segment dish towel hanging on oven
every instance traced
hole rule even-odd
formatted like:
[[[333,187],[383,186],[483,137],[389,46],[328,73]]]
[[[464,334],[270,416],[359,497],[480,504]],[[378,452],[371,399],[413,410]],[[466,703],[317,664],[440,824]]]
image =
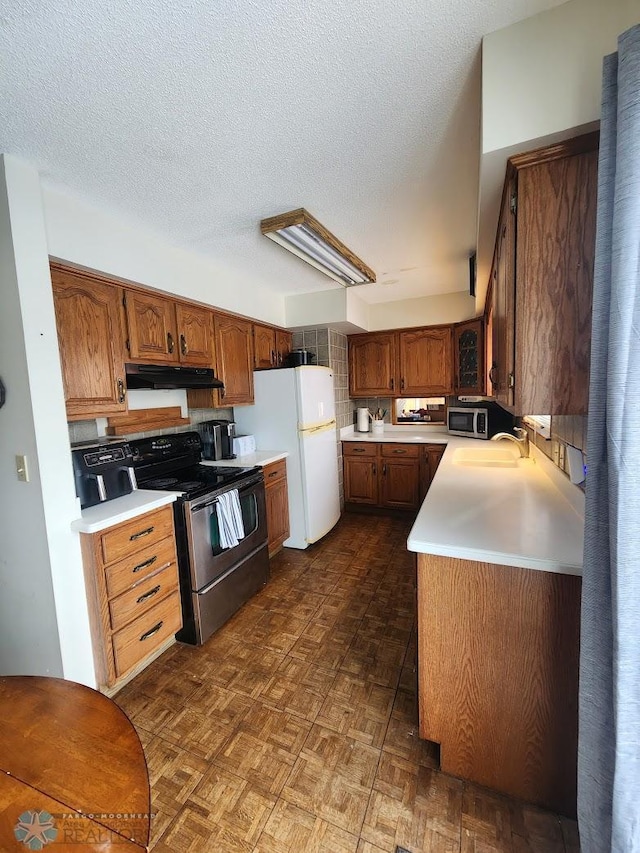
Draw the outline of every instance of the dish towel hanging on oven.
[[[217,499],[216,509],[219,531],[220,545],[224,550],[236,546],[245,535],[238,490],[232,489],[219,495]]]

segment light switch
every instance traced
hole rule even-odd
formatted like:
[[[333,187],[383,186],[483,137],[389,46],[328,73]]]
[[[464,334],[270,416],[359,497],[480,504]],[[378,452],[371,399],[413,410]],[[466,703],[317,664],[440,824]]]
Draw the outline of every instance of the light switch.
[[[24,455],[16,455],[16,462],[17,480],[24,482],[29,482],[29,477],[27,463],[27,457]]]

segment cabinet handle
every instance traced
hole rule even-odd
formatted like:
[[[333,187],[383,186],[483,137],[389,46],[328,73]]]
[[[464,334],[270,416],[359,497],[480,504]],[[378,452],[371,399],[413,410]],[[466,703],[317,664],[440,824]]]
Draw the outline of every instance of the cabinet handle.
[[[223,387],[219,389],[218,388],[219,392],[220,398],[224,398],[225,396],[225,388]]]
[[[279,351],[277,354],[277,365],[280,366],[282,365],[283,361],[283,357],[282,352]]]
[[[145,568],[151,565],[157,560],[157,556],[154,556],[137,565],[132,569],[132,573],[136,573]]]
[[[366,449],[362,448],[354,448],[353,451],[353,453],[364,453]]]
[[[149,630],[139,637],[139,641],[143,641],[149,638],[155,634],[160,630],[163,625],[163,620],[159,622]]]
[[[180,334],[180,344],[181,352],[183,356],[187,356],[188,350],[186,339],[184,334]]]
[[[277,364],[277,360],[275,351],[273,349],[271,352],[271,363],[272,365],[276,365]]]
[[[393,453],[394,452],[396,454],[406,454],[407,451],[404,449],[394,449]]]
[[[514,388],[515,384],[515,377],[513,373],[509,373],[508,378],[508,387],[510,388]]]
[[[394,390],[394,378],[391,378],[390,381],[390,390]]]
[[[404,390],[405,386],[405,382],[404,377],[401,378],[400,389],[403,390]]]
[[[118,403],[124,403],[126,395],[125,385],[123,380],[119,377],[117,380],[117,395]]]
[[[131,535],[129,538],[130,541],[134,541],[145,536],[151,534],[156,527],[152,526],[148,528]]]
[[[374,462],[372,469],[373,475],[376,475],[377,473],[377,467],[375,463]]]
[[[496,388],[497,386],[497,382],[495,378],[495,371],[497,370],[497,366],[493,365],[490,370],[489,373],[489,379],[491,383],[492,387]]]
[[[139,604],[148,599],[152,597],[160,591],[162,585],[156,585],[156,586],[144,594],[137,598],[136,604]]]
[[[387,467],[386,464],[387,463],[383,464],[383,476],[386,476],[387,471]]]
[[[174,351],[174,341],[173,336],[169,331],[167,334],[167,348],[169,353],[172,354]]]
[[[268,478],[271,478],[278,475],[279,472],[277,471],[273,471],[268,474]]]

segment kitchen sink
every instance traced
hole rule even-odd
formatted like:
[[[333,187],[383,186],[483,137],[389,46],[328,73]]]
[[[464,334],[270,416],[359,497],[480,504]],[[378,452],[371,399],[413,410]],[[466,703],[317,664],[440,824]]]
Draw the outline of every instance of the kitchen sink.
[[[520,463],[527,464],[534,460],[522,459],[517,454],[506,448],[486,447],[482,448],[459,448],[454,451],[453,458],[453,462],[458,465],[478,467],[515,468],[520,467]]]

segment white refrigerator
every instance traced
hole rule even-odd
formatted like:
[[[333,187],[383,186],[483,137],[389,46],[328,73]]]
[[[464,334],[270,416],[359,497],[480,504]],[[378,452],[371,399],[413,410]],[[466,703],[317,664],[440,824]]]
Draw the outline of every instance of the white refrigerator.
[[[287,472],[290,526],[290,537],[283,543],[287,547],[304,549],[321,538],[334,527],[340,516],[334,388],[332,369],[320,366],[302,366],[254,372],[255,405],[247,407],[236,407],[233,412],[238,434],[249,433],[255,436],[257,450],[288,451]]]

